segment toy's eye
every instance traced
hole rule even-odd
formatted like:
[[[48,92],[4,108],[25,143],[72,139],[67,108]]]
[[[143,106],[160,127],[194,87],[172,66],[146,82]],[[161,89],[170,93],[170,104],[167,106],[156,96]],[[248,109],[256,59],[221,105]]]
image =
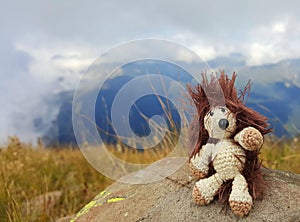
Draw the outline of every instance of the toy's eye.
[[[225,109],[225,108],[221,108],[221,110],[224,114],[226,110]]]
[[[213,116],[214,114],[213,110],[212,112],[211,110],[209,113],[210,116]]]

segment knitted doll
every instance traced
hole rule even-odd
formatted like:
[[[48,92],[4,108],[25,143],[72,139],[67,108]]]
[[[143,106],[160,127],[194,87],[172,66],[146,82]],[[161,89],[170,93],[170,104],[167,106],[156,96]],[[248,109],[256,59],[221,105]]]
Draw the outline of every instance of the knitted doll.
[[[190,95],[197,109],[197,114],[190,130],[190,140],[193,146],[193,150],[190,157],[190,166],[192,175],[198,180],[194,186],[192,196],[196,204],[203,205],[209,204],[217,194],[221,202],[228,204],[235,214],[241,217],[248,214],[252,207],[253,203],[253,199],[261,198],[265,189],[263,177],[260,169],[261,163],[258,158],[259,151],[263,143],[263,135],[271,131],[267,122],[267,118],[244,105],[244,97],[249,93],[250,87],[250,81],[242,91],[238,94],[234,86],[236,76],[234,72],[231,79],[222,71],[220,77],[212,76],[209,82],[204,73],[201,85],[197,85],[194,89],[190,86],[188,87]]]

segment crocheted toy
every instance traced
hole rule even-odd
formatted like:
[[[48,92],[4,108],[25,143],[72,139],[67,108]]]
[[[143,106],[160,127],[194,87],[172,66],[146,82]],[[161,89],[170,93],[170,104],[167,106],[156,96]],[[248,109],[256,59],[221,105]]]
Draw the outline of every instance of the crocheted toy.
[[[190,138],[193,148],[190,158],[190,162],[191,174],[199,180],[195,184],[192,195],[195,204],[204,205],[208,204],[213,200],[215,196],[219,196],[219,200],[224,204],[230,207],[236,215],[242,217],[248,214],[251,209],[253,204],[253,199],[262,198],[266,186],[260,169],[261,163],[258,158],[259,151],[263,143],[263,135],[271,131],[267,122],[267,118],[245,106],[244,101],[245,95],[249,94],[251,84],[248,82],[243,91],[238,95],[234,85],[236,77],[234,72],[231,79],[222,70],[220,77],[212,76],[209,82],[205,74],[202,74],[203,79],[201,85],[198,85],[194,88],[188,86],[190,95],[197,109],[197,114],[190,129]]]

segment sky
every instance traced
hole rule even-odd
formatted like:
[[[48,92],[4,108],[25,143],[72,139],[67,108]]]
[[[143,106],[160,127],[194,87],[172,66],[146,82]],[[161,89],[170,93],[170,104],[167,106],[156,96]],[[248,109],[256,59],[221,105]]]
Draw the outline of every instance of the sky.
[[[34,142],[39,132],[33,131],[35,117],[41,117],[44,125],[49,124],[57,111],[57,106],[50,107],[46,105],[55,103],[55,96],[66,90],[71,90],[75,88],[84,70],[102,53],[123,42],[144,38],[159,38],[173,41],[183,45],[194,51],[204,59],[209,60],[222,56],[228,56],[235,53],[241,54],[245,59],[247,65],[252,66],[279,62],[284,59],[300,58],[300,1],[237,1],[216,1],[188,0],[180,2],[166,0],[138,1],[106,1],[100,0],[94,1],[64,0],[42,1],[38,0],[18,1],[13,0],[2,2],[0,10],[0,105],[0,143],[7,140],[8,135],[19,135],[23,141]]]

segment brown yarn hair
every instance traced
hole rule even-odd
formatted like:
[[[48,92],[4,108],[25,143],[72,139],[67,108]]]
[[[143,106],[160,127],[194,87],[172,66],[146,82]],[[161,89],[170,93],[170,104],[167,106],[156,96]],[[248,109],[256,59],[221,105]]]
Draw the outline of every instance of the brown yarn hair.
[[[264,135],[272,131],[268,123],[268,119],[264,116],[245,105],[245,100],[250,95],[251,83],[249,80],[244,89],[238,92],[235,87],[236,74],[233,72],[231,80],[222,69],[218,78],[216,75],[211,75],[210,82],[208,79],[206,73],[202,73],[202,82],[194,87],[188,85],[188,92],[197,110],[196,114],[189,130],[189,139],[192,150],[190,155],[190,159],[197,154],[201,150],[202,146],[206,144],[209,138],[208,132],[204,127],[204,118],[211,108],[218,106],[225,106],[234,114],[236,121],[236,128],[231,137],[233,139],[236,134],[246,127],[251,126],[257,129]],[[266,186],[261,170],[261,162],[258,157],[259,151],[246,151],[246,160],[242,175],[247,179],[250,195],[255,199],[259,199],[263,196]],[[218,192],[219,200],[224,204],[228,203],[229,195],[231,191],[232,179],[223,184]],[[208,176],[210,176],[215,172],[211,163]]]

